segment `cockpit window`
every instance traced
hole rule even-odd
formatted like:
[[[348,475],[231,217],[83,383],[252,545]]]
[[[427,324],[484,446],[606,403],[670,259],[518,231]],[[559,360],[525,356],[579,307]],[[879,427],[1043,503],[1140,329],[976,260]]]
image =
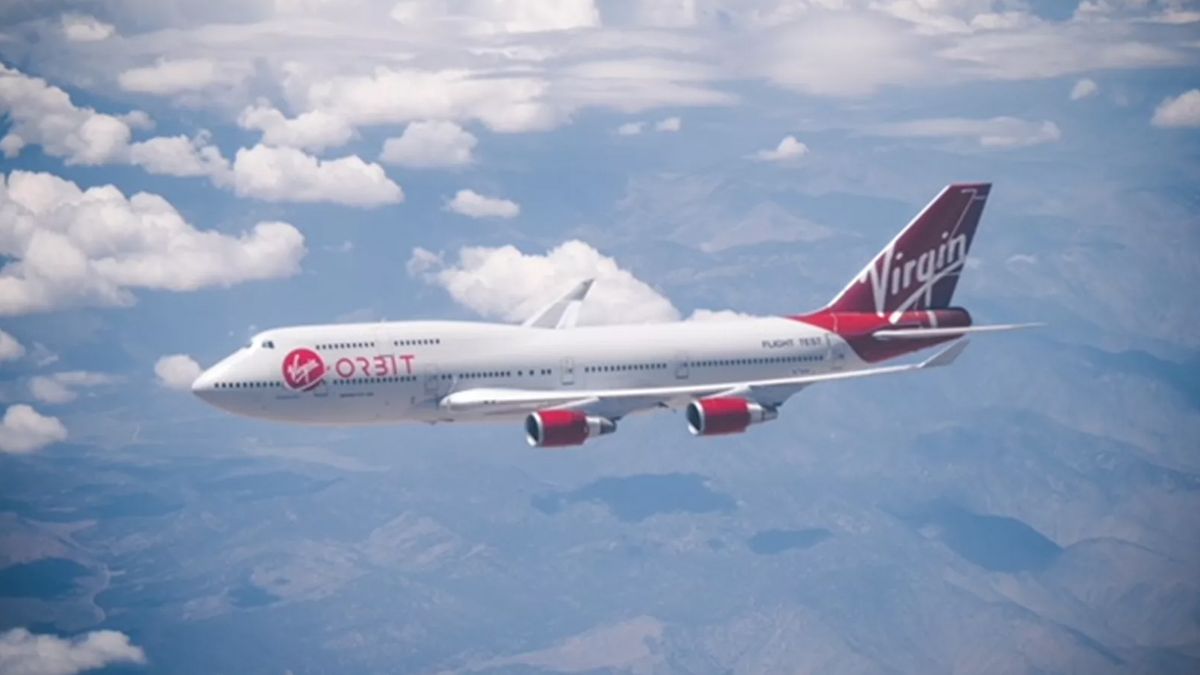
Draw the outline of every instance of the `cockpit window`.
[[[262,347],[269,349],[274,349],[275,347],[273,340],[264,340],[261,344]]]

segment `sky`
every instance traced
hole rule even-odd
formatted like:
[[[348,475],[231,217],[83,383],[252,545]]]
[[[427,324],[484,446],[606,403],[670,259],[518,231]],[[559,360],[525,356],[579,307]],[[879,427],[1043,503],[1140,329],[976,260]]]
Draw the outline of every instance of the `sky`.
[[[725,601],[655,613],[682,597],[650,576],[658,603],[609,608],[596,588],[546,627],[486,573],[462,606],[500,594],[525,628],[493,642],[480,612],[432,619],[425,633],[406,633],[385,613],[324,641],[311,662],[369,673],[402,662],[415,669],[771,672],[788,649],[747,640],[756,627],[820,637],[829,659],[808,666],[860,672],[988,672],[984,653],[966,665],[900,634],[906,603],[881,610],[874,628],[848,628],[852,602],[806,590],[771,611],[735,569],[795,555],[897,558],[912,566],[868,576],[904,587],[982,579],[1011,606],[1053,623],[1041,650],[1012,647],[1000,670],[1188,670],[1200,653],[1200,578],[1200,530],[1183,515],[1200,505],[1200,320],[1194,308],[1200,219],[1200,3],[1184,0],[634,0],[226,1],[6,2],[0,14],[0,476],[0,672],[73,673],[98,668],[218,671],[231,665],[188,651],[189,632],[285,639],[254,622],[265,611],[312,623],[351,604],[353,582],[427,537],[432,551],[487,550],[500,567],[524,560],[487,537],[526,518],[561,519],[514,534],[536,551],[595,530],[575,551],[636,547],[644,563],[682,574],[719,570],[752,606]],[[519,322],[584,277],[598,279],[580,316],[583,323],[654,322],[800,313],[821,306],[945,183],[984,180],[995,184],[958,298],[982,322],[1046,322],[1036,334],[978,339],[952,373],[921,383],[852,385],[798,397],[779,420],[736,440],[692,443],[672,416],[647,418],[554,464],[530,455],[517,429],[300,430],[223,417],[189,395],[192,378],[262,329],[293,324],[433,318]],[[170,552],[206,545],[222,551],[275,520],[221,520],[203,485],[236,491],[242,477],[270,494],[270,509],[319,499],[362,517],[386,503],[385,481],[406,484],[405,516],[384,519],[328,565],[346,574],[285,588],[267,565],[332,536],[316,529],[244,558],[244,575],[215,590],[196,573],[190,593],[146,608],[120,584],[140,574],[125,556],[139,535]],[[980,561],[968,529],[1001,539],[1016,531],[1035,563]],[[676,557],[690,544],[664,536],[664,518],[708,542],[738,535],[719,561]],[[464,559],[404,569],[434,585],[471,569]],[[402,638],[393,653],[341,655],[353,633],[379,639]],[[18,588],[66,566],[75,580],[42,598]],[[167,506],[131,521],[106,493]],[[628,516],[646,490],[679,497],[646,517]],[[500,521],[461,512],[476,480],[496,474],[477,504]],[[929,602],[971,613],[943,584]],[[1113,659],[1075,652],[1080,634]],[[773,523],[772,502],[806,522]],[[1089,578],[1122,579],[1109,588],[1074,587]],[[442,481],[445,495],[427,495],[416,480]],[[852,571],[812,583],[859,584]],[[279,672],[267,654],[245,671]],[[951,643],[978,647],[979,634],[959,633]],[[1085,609],[1113,616],[1104,626],[1088,623]],[[180,579],[159,559],[153,579]],[[214,552],[209,571],[237,567]],[[810,485],[822,498],[793,494],[792,484]],[[224,538],[201,538],[205,516]],[[821,439],[818,458],[796,441]],[[580,570],[612,562],[583,555]],[[607,504],[607,517],[574,505]],[[799,636],[789,646],[817,659]]]

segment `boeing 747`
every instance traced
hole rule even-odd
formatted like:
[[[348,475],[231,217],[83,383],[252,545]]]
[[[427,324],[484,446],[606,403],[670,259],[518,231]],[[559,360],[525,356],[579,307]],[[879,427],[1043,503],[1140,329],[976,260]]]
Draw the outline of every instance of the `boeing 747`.
[[[807,314],[722,321],[632,325],[576,326],[576,318],[592,281],[584,281],[520,325],[446,321],[415,321],[301,326],[268,330],[203,373],[191,387],[199,398],[226,411],[255,418],[305,424],[350,425],[413,422],[522,422],[527,443],[539,447],[569,447],[615,431],[621,418],[634,413],[664,409],[683,410],[689,431],[699,436],[741,433],[752,425],[773,420],[789,397],[811,385],[950,365],[966,346],[966,335],[1022,328],[1021,324],[974,326],[967,310],[950,304],[991,187],[981,183],[948,185],[823,308]],[[889,365],[884,362],[940,344],[941,350],[920,362]]]

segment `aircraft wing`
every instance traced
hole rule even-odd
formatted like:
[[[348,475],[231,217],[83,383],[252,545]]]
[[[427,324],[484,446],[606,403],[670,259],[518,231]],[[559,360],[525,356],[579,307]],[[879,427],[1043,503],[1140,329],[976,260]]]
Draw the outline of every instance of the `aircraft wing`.
[[[585,279],[576,285],[568,292],[553,302],[547,305],[522,324],[527,327],[562,329],[574,327],[578,317],[579,310],[583,300],[593,285],[595,279]]]
[[[785,377],[759,380],[696,385],[688,384],[661,387],[588,390],[529,390],[502,388],[475,388],[450,393],[441,399],[439,406],[454,412],[476,411],[492,415],[510,415],[547,409],[576,410],[615,419],[634,412],[657,408],[682,408],[694,399],[712,397],[742,397],[770,407],[781,405],[788,397],[813,384],[875,376],[950,365],[967,346],[967,340],[958,340],[922,362],[849,371]]]

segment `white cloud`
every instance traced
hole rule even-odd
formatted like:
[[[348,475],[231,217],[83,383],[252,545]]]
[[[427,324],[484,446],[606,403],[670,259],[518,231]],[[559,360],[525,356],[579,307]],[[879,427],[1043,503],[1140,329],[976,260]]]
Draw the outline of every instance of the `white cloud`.
[[[230,165],[218,148],[210,143],[210,136],[206,131],[202,131],[192,138],[181,135],[170,137],[156,137],[145,141],[132,144],[129,149],[129,159],[130,163],[140,166],[150,173],[177,176],[205,176],[211,178],[216,184],[224,184],[229,180]]]
[[[264,221],[237,237],[192,228],[165,198],[144,192],[127,197],[112,185],[82,190],[75,184],[48,173],[12,172],[5,181],[0,177],[0,256],[11,258],[0,271],[0,316],[52,310],[71,305],[128,305],[134,303],[133,289],[188,291],[211,286],[228,286],[247,281],[295,275],[305,251],[303,236],[291,224]]]
[[[563,65],[560,72],[554,74],[554,84],[549,99],[561,117],[586,107],[604,107],[627,113],[634,113],[659,107],[731,105],[739,99],[735,95],[714,88],[711,83],[720,77],[720,72],[714,65],[687,58],[652,56],[635,56],[616,58],[604,53],[602,57]]]
[[[1034,121],[1011,117],[995,117],[986,119],[956,118],[931,118],[878,125],[867,130],[870,134],[891,137],[932,138],[973,138],[982,148],[1005,149],[1024,147],[1059,141],[1061,133],[1057,125],[1050,121]]]
[[[584,278],[595,278],[596,282],[581,309],[580,324],[645,323],[678,320],[679,312],[665,297],[586,243],[573,239],[543,254],[526,254],[511,246],[495,247],[464,247],[459,252],[457,261],[447,266],[438,255],[416,248],[409,262],[410,273],[447,290],[455,301],[481,315],[515,322],[522,321]]]
[[[517,217],[521,209],[518,204],[510,200],[485,196],[468,189],[458,190],[453,199],[447,203],[446,208],[453,212],[473,218],[486,218],[490,217],[507,218]]]
[[[8,407],[0,423],[0,452],[18,454],[33,452],[53,443],[60,442],[67,438],[67,430],[57,418],[44,416],[27,404],[16,404]],[[4,639],[0,637],[0,666],[4,664]],[[12,671],[0,667],[0,671],[7,673]]]
[[[29,77],[0,63],[0,113],[6,114],[12,122],[7,135],[0,143],[6,157],[14,157],[27,144],[39,144],[48,155],[64,158],[67,164],[97,165],[122,160],[131,136],[130,126],[124,120],[86,108],[76,107],[66,92],[42,79]]]
[[[679,132],[682,128],[681,118],[674,116],[663,119],[656,123],[655,130],[661,132]]]
[[[919,35],[913,24],[872,11],[809,11],[802,19],[767,31],[755,31],[741,58],[747,61],[748,68],[761,74],[778,86],[818,96],[851,97],[868,95],[887,85],[919,83],[932,70],[929,54],[936,38]]]
[[[289,119],[282,112],[260,100],[256,105],[245,108],[238,117],[238,125],[245,129],[258,130],[262,132],[261,142],[266,145],[292,147],[318,152],[328,148],[342,146],[354,136],[354,130],[346,121],[337,116],[320,110],[307,112]]]
[[[695,309],[691,315],[687,317],[686,321],[715,322],[733,321],[754,318],[754,316],[730,310],[721,310]]]
[[[778,162],[785,162],[801,158],[810,152],[808,146],[791,135],[788,135],[781,140],[775,148],[759,150],[754,154],[754,158],[761,161]]]
[[[49,366],[59,361],[60,357],[40,342],[34,342],[29,356],[37,368]]]
[[[167,388],[179,391],[188,391],[195,380],[201,374],[202,370],[197,362],[186,354],[176,354],[161,357],[155,364],[154,369],[158,378],[159,384]]]
[[[1179,127],[1200,127],[1200,89],[1192,89],[1177,96],[1164,99],[1156,109],[1151,121],[1154,126],[1166,128]]]
[[[476,119],[492,130],[502,132],[534,131],[550,128],[557,122],[557,114],[545,99],[549,85],[545,80],[530,76],[511,77],[485,76],[463,68],[431,71],[408,68],[396,69],[380,66],[369,75],[356,75],[309,79],[302,71],[292,72],[288,86],[302,89],[300,97],[309,109],[323,110],[355,125],[392,124],[433,119],[462,121]]]
[[[66,371],[44,376],[40,375],[31,378],[29,382],[30,394],[40,402],[48,404],[62,404],[75,400],[78,396],[78,389],[109,385],[114,383],[118,380],[113,376],[101,373],[82,371]]]
[[[70,42],[90,42],[103,40],[113,35],[115,31],[115,27],[94,17],[87,15],[68,13],[61,16],[61,27],[64,35]]]
[[[383,162],[414,168],[430,168],[460,166],[473,162],[472,152],[477,143],[476,137],[455,123],[447,121],[422,121],[409,123],[400,137],[386,139],[379,159]]]
[[[1092,96],[1098,92],[1099,88],[1095,81],[1089,78],[1084,78],[1077,81],[1073,86],[1070,92],[1070,100],[1074,101],[1083,99]]]
[[[660,120],[653,124],[653,129],[658,132],[664,132],[668,133],[679,132],[682,128],[682,121],[680,117],[676,116],[671,116]],[[644,121],[635,121],[622,124],[616,130],[617,135],[628,136],[639,135],[647,128],[648,123]]]
[[[51,635],[36,635],[23,628],[14,628],[0,635],[0,672],[12,675],[71,675],[116,664],[145,664],[147,660],[143,650],[133,645],[125,634],[110,630],[93,631],[69,639]]]
[[[117,116],[117,118],[124,122],[132,129],[145,130],[153,129],[155,125],[154,121],[146,112],[139,110],[134,110]]]
[[[172,59],[162,58],[152,66],[127,69],[118,76],[118,85],[126,91],[159,95],[168,95],[203,90],[215,85],[239,81],[245,74],[219,64],[214,60],[206,58]]]
[[[322,160],[294,148],[259,146],[238,149],[233,166],[233,185],[237,195],[270,201],[305,202],[331,202],[360,207],[371,207],[403,201],[404,196],[400,186],[390,180],[381,165],[366,162],[355,155],[334,159]]]
[[[641,134],[644,128],[645,123],[641,121],[623,123],[617,128],[616,133],[623,136],[629,136]]]
[[[417,28],[433,22],[455,22],[461,24],[469,33],[484,34],[512,34],[568,30],[597,26],[600,22],[600,15],[592,0],[404,0],[394,5],[391,12],[391,19],[407,26]]]
[[[11,335],[0,329],[0,362],[22,358],[26,352],[24,346]]]
[[[413,250],[409,260],[406,264],[406,270],[409,275],[415,277],[423,275],[429,271],[444,265],[442,254],[436,254],[431,251],[417,246]]]

